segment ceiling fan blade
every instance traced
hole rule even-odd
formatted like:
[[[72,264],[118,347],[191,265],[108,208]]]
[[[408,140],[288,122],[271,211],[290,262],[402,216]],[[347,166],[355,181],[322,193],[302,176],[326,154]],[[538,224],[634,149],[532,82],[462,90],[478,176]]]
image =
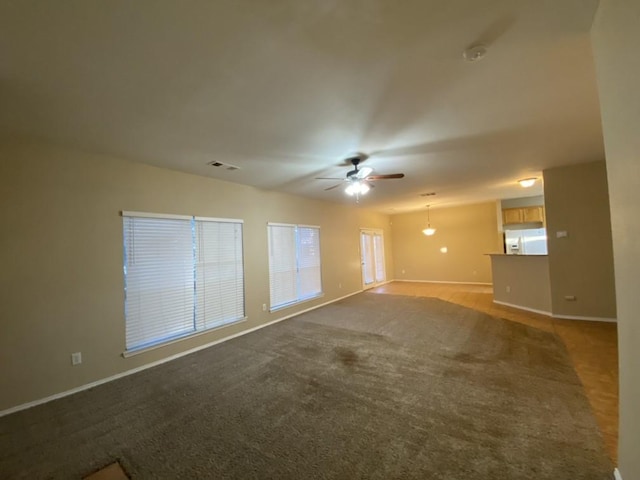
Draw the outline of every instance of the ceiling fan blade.
[[[359,170],[358,169],[357,175],[356,175],[358,179],[364,179],[366,178],[372,173],[373,169],[369,167],[364,167]]]
[[[346,159],[345,163],[350,163],[354,168],[346,173],[346,178],[342,179],[333,177],[316,177],[317,180],[328,180],[343,181],[334,185],[324,189],[326,191],[332,190],[342,185],[346,180],[348,189],[352,190],[359,191],[362,186],[372,188],[374,188],[373,181],[385,179],[399,179],[405,176],[403,173],[372,175],[374,168],[368,167],[357,168],[362,161],[370,157],[363,153],[357,153]],[[361,193],[366,193],[366,189]]]
[[[397,174],[376,175],[371,175],[365,178],[368,180],[372,180],[391,179],[396,179],[403,178],[405,175],[402,173],[395,173]]]

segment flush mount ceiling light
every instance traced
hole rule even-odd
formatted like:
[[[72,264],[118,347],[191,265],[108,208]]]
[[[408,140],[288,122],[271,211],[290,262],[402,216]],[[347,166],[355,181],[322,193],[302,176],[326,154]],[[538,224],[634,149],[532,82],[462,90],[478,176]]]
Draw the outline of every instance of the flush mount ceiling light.
[[[427,228],[423,229],[422,233],[427,236],[431,236],[435,234],[436,230],[436,229],[431,227],[430,224],[430,217],[429,210],[430,206],[428,204],[427,207],[427,216],[428,222]]]
[[[484,45],[480,44],[476,44],[478,45],[473,45],[466,49],[463,53],[463,57],[466,61],[471,62],[475,62],[480,60],[486,55],[487,49]]]
[[[537,179],[538,178],[532,177],[531,178],[527,178],[519,180],[518,182],[522,187],[527,188],[528,188],[534,185]]]

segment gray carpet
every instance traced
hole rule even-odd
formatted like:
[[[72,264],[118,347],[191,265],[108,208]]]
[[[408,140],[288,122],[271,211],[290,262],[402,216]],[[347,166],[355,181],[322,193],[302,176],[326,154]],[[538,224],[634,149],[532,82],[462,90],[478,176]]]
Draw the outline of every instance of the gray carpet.
[[[612,468],[581,385],[560,340],[554,335],[435,299],[364,293],[126,378],[0,419],[0,478],[78,478],[118,459],[131,478],[292,479],[499,479],[610,480]]]

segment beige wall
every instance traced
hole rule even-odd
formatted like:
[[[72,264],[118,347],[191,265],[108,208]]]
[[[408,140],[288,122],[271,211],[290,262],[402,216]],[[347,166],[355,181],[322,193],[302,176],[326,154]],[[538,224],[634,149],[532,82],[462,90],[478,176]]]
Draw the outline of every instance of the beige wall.
[[[502,209],[512,208],[516,208],[532,206],[544,206],[544,195],[536,195],[534,196],[513,198],[501,200],[500,202]]]
[[[612,244],[606,167],[603,161],[549,169],[543,171],[547,228],[552,310],[555,315],[580,316],[600,318],[616,318]],[[557,238],[557,231],[567,231],[567,237]],[[577,297],[575,301],[567,301],[564,297],[568,295]]]
[[[495,301],[537,311],[551,315],[551,304],[548,256],[544,255],[492,255],[493,292]]]
[[[601,106],[610,197],[617,298],[618,326],[620,418],[618,467],[624,480],[640,479],[640,244],[640,89],[640,63],[638,59],[638,46],[640,42],[640,3],[636,0],[601,0],[592,33]]]
[[[5,145],[0,148],[0,216],[2,220],[0,286],[0,410],[38,399],[120,373],[359,290],[361,286],[359,247],[359,227],[383,228],[385,235],[387,272],[393,272],[389,217],[362,209],[309,200],[110,158],[53,148]],[[125,359],[121,355],[125,346],[123,307],[122,238],[122,210],[237,218],[244,219],[246,298],[247,321]],[[324,298],[270,314],[262,311],[262,303],[269,303],[266,224],[270,221],[321,225]],[[70,353],[82,351],[83,364],[71,367]]]
[[[437,229],[435,235],[428,237],[421,233],[427,223],[426,211],[395,215],[391,217],[392,227],[393,251],[395,269],[394,278],[398,280],[469,282],[491,283],[491,271],[489,257],[484,254],[502,252],[502,238],[498,230],[496,202],[445,208],[431,208],[430,214],[431,226]],[[440,247],[448,247],[448,253],[440,253]]]

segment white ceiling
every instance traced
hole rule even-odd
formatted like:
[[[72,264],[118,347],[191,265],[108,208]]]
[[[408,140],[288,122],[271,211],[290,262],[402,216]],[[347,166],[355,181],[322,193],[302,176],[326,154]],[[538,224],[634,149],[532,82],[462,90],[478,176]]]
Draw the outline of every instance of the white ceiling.
[[[335,202],[355,202],[340,189],[323,190],[336,182],[313,177],[343,177],[348,170],[342,159],[358,150],[372,155],[366,162],[377,174],[404,172],[405,179],[381,181],[359,204],[389,213],[485,200],[540,194],[540,185],[526,191],[515,184],[518,178],[540,175],[543,168],[604,159],[599,110],[589,32],[598,0],[216,0],[120,0],[0,1],[0,136],[33,138],[179,170]],[[480,41],[489,47],[485,59],[472,63],[462,60],[463,49]],[[213,160],[241,167],[234,172],[206,165]],[[426,199],[418,194],[433,191],[438,195]]]

